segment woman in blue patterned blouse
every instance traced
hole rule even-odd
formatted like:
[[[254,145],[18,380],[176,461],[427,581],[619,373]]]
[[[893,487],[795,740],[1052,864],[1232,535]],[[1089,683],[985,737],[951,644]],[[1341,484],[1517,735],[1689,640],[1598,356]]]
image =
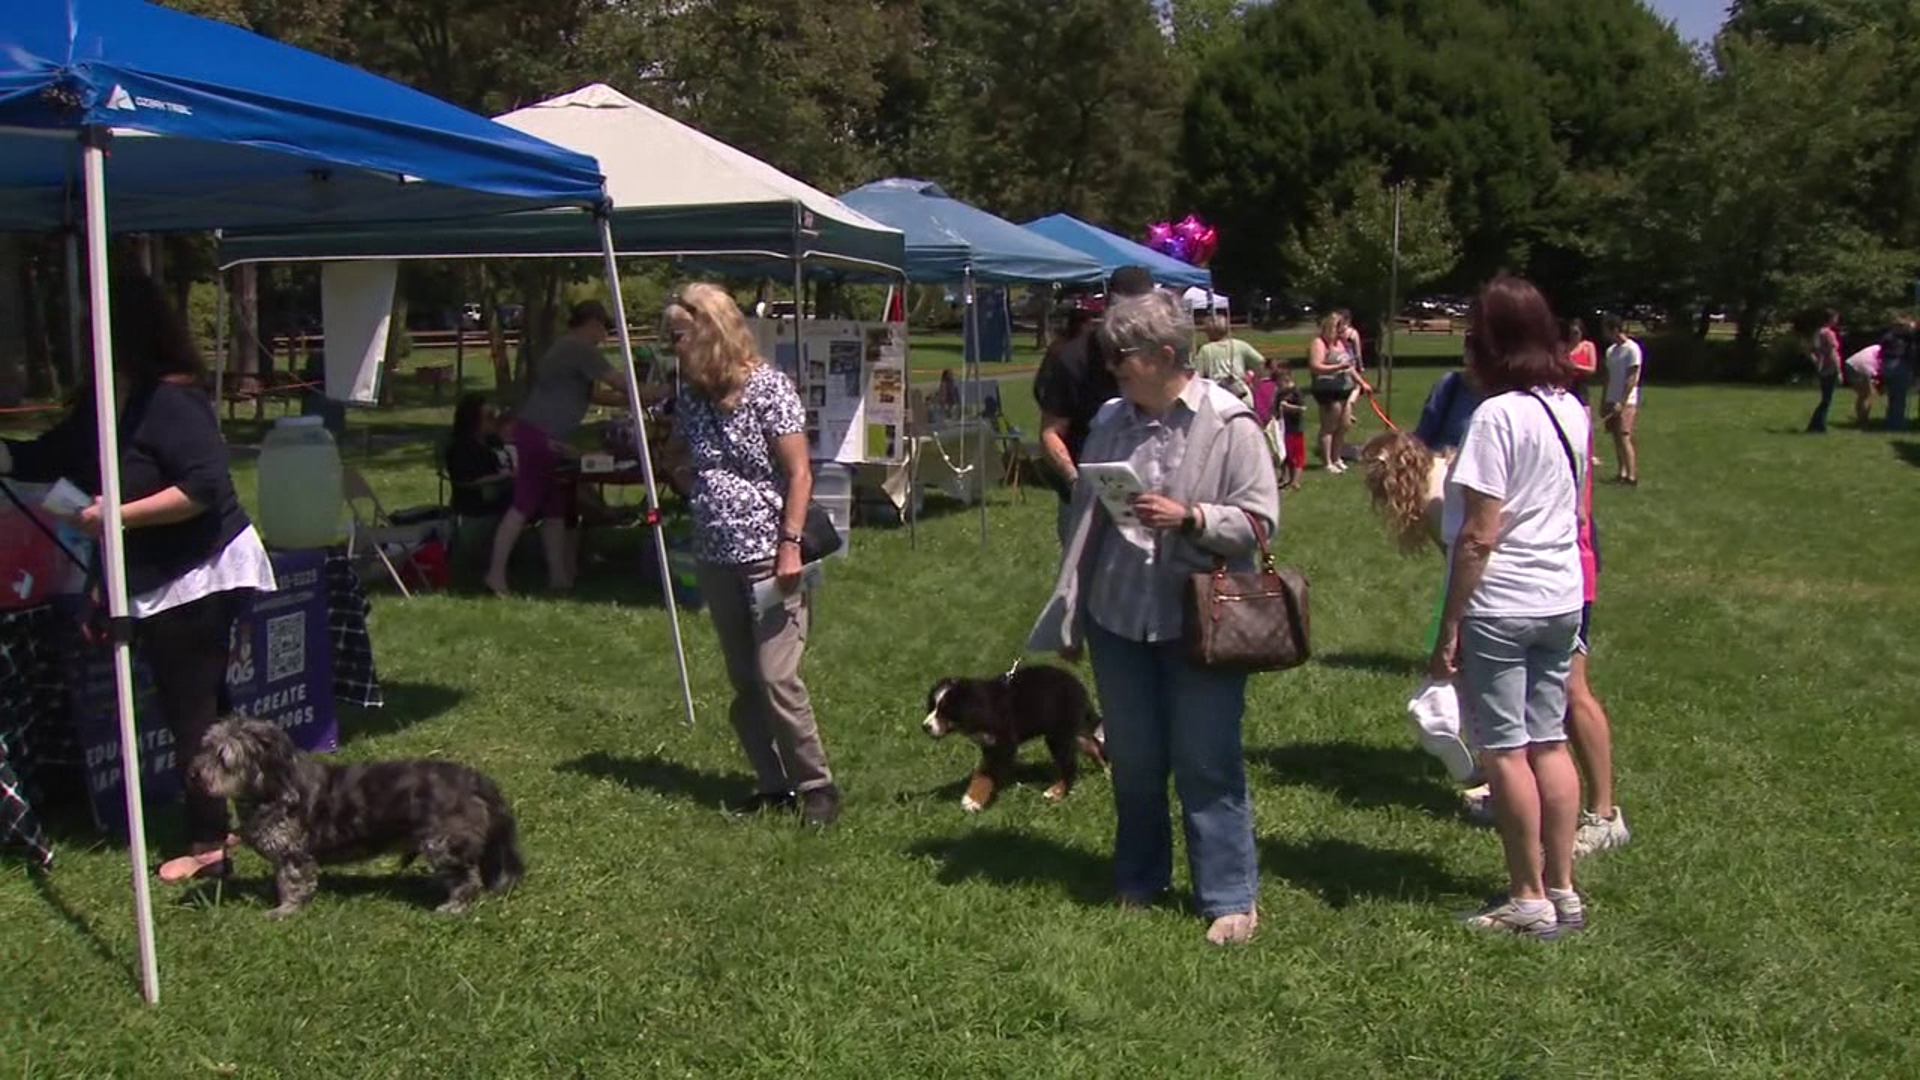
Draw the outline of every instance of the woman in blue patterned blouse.
[[[800,541],[812,488],[803,405],[791,380],[758,355],[755,339],[734,300],[717,285],[697,284],[686,287],[666,308],[667,329],[679,357],[683,388],[676,403],[677,427],[670,459],[676,489],[691,492],[699,582],[721,644],[734,693],[729,719],[756,774],[757,790],[734,808],[743,813],[798,807],[807,824],[828,825],[840,814],[840,795],[830,771],[800,668],[810,623],[809,598],[797,588],[802,574]],[[755,608],[752,586],[771,577],[786,597],[766,611]]]

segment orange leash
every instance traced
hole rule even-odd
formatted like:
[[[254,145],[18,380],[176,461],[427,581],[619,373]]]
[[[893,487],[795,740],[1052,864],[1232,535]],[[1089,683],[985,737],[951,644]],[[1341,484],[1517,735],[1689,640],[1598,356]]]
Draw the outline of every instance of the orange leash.
[[[1401,430],[1392,420],[1379,404],[1372,386],[1363,377],[1355,375],[1363,395],[1372,409],[1390,431],[1398,434]]]

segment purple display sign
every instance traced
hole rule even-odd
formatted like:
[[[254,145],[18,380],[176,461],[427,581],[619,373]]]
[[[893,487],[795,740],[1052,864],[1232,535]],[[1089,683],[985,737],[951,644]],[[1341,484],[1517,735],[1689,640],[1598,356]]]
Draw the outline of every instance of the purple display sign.
[[[273,552],[277,592],[258,594],[235,621],[230,644],[227,680],[233,714],[278,722],[302,749],[327,752],[337,747],[338,733],[334,704],[324,551]],[[102,827],[124,833],[125,821],[111,651],[99,648],[81,648],[70,669],[75,729],[83,747],[89,796],[96,821]],[[177,801],[181,795],[177,757],[192,750],[176,746],[153,695],[150,672],[135,650],[136,719],[144,800],[151,806]]]

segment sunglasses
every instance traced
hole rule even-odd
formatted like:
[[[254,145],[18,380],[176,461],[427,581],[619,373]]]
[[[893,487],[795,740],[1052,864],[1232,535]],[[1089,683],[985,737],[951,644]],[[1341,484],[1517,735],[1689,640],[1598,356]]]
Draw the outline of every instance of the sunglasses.
[[[1122,365],[1127,357],[1139,354],[1142,350],[1136,347],[1118,349],[1106,359],[1107,366],[1114,369]]]

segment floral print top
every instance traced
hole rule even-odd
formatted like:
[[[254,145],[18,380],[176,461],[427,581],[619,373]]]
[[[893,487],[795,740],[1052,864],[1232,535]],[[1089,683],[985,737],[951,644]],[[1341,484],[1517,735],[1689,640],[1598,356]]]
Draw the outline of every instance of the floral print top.
[[[734,408],[725,410],[685,387],[676,402],[676,414],[695,476],[692,502],[695,557],[706,565],[739,566],[773,560],[777,550],[788,480],[778,466],[771,446],[780,437],[805,432],[805,407],[788,376],[764,362],[754,368]]]

